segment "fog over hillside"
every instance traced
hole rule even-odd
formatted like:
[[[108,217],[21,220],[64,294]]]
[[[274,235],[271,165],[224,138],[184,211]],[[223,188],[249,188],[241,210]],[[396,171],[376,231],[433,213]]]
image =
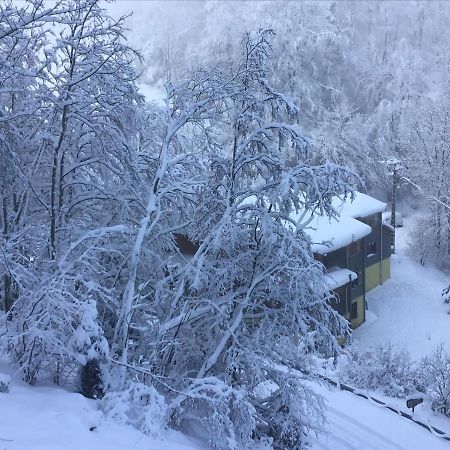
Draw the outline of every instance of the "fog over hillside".
[[[448,241],[446,232],[442,232],[445,210],[426,200],[430,195],[448,204],[447,188],[442,187],[440,179],[448,183],[447,142],[447,117],[450,113],[450,27],[450,2],[386,1],[299,2],[295,1],[120,1],[107,5],[114,16],[133,13],[126,21],[130,43],[142,52],[143,60],[138,65],[142,90],[151,98],[164,98],[164,81],[182,79],[194,69],[239,60],[243,34],[265,28],[274,30],[275,35],[271,42],[270,81],[282,92],[290,96],[301,109],[301,126],[310,143],[314,160],[349,165],[361,178],[364,188],[386,200],[390,199],[391,181],[388,167],[379,161],[396,160],[403,161],[403,175],[420,187],[405,183],[399,189],[400,196],[423,210],[424,220],[435,224],[435,242]],[[436,244],[439,262],[446,265],[445,245]],[[429,152],[435,145],[442,149],[440,154]]]

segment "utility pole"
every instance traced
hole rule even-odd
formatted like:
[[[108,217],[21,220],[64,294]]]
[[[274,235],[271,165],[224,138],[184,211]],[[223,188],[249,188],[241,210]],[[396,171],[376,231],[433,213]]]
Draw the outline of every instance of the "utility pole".
[[[396,221],[396,193],[398,182],[398,162],[393,162],[393,181],[392,185],[391,204],[391,218],[390,223],[392,227],[392,238],[391,245],[392,253],[395,253],[395,243]]]
[[[401,164],[400,160],[394,158],[390,158],[392,159],[380,161],[380,163],[384,164],[390,169],[392,169],[392,174],[393,178],[392,182],[391,203],[391,210],[390,225],[392,226],[391,235],[391,249],[392,253],[395,253],[395,243],[396,221],[396,194],[398,186],[400,180],[399,173],[399,169],[401,168]]]

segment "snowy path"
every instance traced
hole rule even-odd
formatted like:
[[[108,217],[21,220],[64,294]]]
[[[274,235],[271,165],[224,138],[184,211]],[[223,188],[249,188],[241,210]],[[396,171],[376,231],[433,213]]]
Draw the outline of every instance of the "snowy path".
[[[406,419],[382,408],[374,405],[365,400],[347,392],[329,390],[323,386],[315,386],[314,389],[323,395],[327,401],[327,412],[328,422],[326,426],[327,431],[314,440],[311,450],[432,450],[450,450],[450,442],[435,436]]]
[[[414,359],[420,358],[432,352],[441,342],[450,353],[450,323],[449,306],[444,304],[441,297],[442,290],[450,284],[450,277],[438,270],[430,266],[422,267],[406,254],[407,229],[398,229],[398,254],[393,256],[391,262],[391,279],[367,295],[368,302],[367,321],[354,332],[354,339],[365,346],[392,343],[396,348],[406,348]]]

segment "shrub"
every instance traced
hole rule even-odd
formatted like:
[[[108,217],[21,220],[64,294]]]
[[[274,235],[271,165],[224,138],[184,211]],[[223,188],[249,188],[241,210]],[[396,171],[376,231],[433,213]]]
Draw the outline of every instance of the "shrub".
[[[0,374],[0,393],[5,393],[9,392],[10,381],[11,381],[10,377],[8,375]]]
[[[88,361],[85,365],[81,367],[80,372],[80,389],[82,395],[88,398],[97,399],[101,399],[104,394],[104,385],[102,379],[102,375],[100,365],[98,360],[94,358]]]
[[[450,304],[450,286],[449,286],[442,291],[442,296],[445,303]],[[449,312],[448,310],[449,314],[450,314],[450,309]]]
[[[418,384],[416,375],[411,363],[409,355],[406,351],[394,351],[390,344],[387,346],[380,346],[363,350],[353,347],[348,351],[346,362],[341,369],[341,375],[342,381],[351,383],[354,386],[363,389],[374,390],[378,390],[386,395],[396,397],[403,397],[417,392],[418,388]]]
[[[164,397],[160,394],[151,386],[136,382],[132,382],[125,390],[107,393],[101,401],[102,408],[106,417],[123,424],[131,425],[145,434],[157,437],[166,426],[166,414],[167,408],[165,402]]]
[[[431,356],[423,358],[420,365],[419,374],[420,380],[425,387],[427,392],[431,399],[433,410],[444,414],[450,417],[450,355],[445,352],[442,343],[433,353]]]

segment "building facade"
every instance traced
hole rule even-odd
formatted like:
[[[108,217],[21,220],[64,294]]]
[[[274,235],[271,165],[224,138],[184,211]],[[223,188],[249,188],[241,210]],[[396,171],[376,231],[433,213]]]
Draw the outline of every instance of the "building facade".
[[[379,285],[384,283],[390,276],[391,236],[391,230],[382,222],[382,213],[387,205],[365,194],[356,193],[353,200],[347,199],[339,205],[339,200],[333,201],[340,215],[334,219],[319,217],[314,223],[318,228],[308,232],[312,240],[312,245],[315,257],[325,266],[328,275],[331,279],[330,286],[336,294],[336,299],[332,305],[341,315],[348,319],[353,329],[357,328],[365,321],[366,301],[366,294]],[[321,243],[316,240],[319,235],[323,238]]]
[[[382,223],[382,214],[386,208],[386,204],[366,194],[356,192],[353,197],[340,198],[336,197],[332,202],[336,215],[332,217],[314,212],[306,216],[302,211],[293,212],[289,217],[296,222],[305,221],[305,226],[298,222],[298,226],[310,237],[312,250],[316,259],[322,263],[326,270],[326,281],[330,288],[336,295],[332,305],[339,313],[349,321],[353,330],[365,322],[366,302],[366,294],[373,289],[390,278],[391,232],[389,227]],[[197,250],[200,243],[194,243],[182,234],[175,234],[175,240],[180,253],[186,257],[191,257]]]

